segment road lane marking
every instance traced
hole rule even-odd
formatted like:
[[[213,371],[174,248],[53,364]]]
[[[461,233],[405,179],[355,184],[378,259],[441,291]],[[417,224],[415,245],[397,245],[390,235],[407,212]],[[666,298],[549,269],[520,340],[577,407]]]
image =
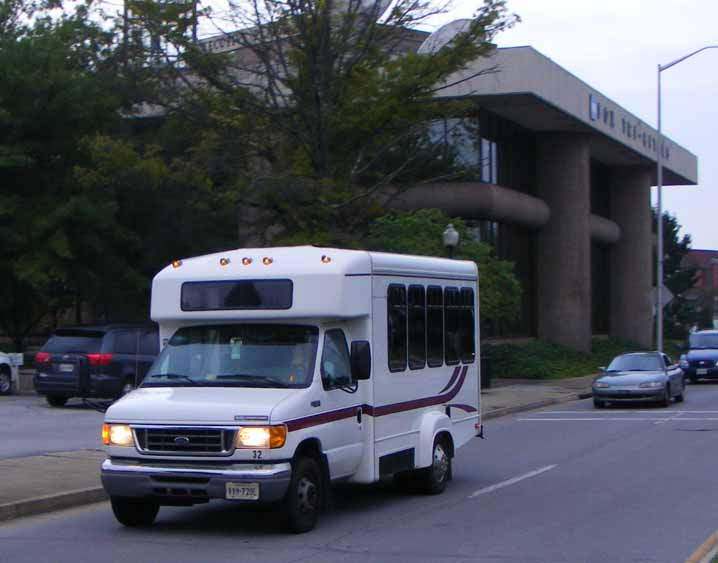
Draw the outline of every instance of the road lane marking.
[[[469,500],[477,497],[517,483],[526,479],[528,479],[553,469],[558,466],[556,464],[547,466],[541,468],[524,474],[499,483],[480,489],[468,496]]]

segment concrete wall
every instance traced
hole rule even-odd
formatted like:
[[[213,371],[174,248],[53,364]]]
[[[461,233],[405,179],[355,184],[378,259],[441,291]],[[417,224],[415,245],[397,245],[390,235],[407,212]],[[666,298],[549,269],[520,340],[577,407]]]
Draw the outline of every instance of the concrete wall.
[[[539,338],[585,351],[591,349],[591,269],[590,250],[590,152],[588,135],[558,133],[539,135],[537,145],[537,193],[549,206],[551,213],[550,221],[537,232],[537,310]]]
[[[652,239],[650,195],[651,171],[644,168],[616,168],[611,171],[610,199],[611,217],[619,226],[622,234],[620,243],[611,247],[610,266],[611,276],[609,330],[611,336],[635,342],[647,347],[652,346],[652,307],[650,295],[652,284]]]

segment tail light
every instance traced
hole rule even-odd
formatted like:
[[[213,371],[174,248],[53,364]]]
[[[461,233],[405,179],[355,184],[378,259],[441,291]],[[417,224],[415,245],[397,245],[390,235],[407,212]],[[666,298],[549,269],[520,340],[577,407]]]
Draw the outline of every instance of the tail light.
[[[34,361],[37,363],[48,363],[51,361],[51,357],[50,353],[44,352],[37,352]]]
[[[112,354],[108,353],[94,353],[90,354],[86,354],[87,359],[89,365],[96,366],[102,366],[110,364],[112,360]]]

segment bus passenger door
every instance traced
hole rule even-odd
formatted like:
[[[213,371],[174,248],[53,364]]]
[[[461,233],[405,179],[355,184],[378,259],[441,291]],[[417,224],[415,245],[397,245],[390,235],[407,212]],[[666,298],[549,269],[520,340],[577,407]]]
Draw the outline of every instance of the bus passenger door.
[[[323,426],[325,430],[322,440],[323,449],[328,458],[332,478],[351,475],[356,472],[361,462],[364,448],[363,441],[363,429],[365,416],[362,410],[360,394],[349,392],[355,383],[352,378],[349,350],[343,329],[336,328],[325,331],[320,368],[323,386],[325,391],[323,399],[323,411],[334,421]]]

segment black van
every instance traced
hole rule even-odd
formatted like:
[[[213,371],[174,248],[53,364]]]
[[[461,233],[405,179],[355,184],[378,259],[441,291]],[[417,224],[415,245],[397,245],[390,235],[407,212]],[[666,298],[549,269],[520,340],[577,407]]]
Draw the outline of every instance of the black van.
[[[691,334],[684,348],[684,353],[680,358],[680,366],[684,372],[685,376],[693,383],[703,378],[718,379],[718,330],[703,330]]]
[[[53,406],[63,406],[70,397],[93,398],[117,398],[129,392],[141,382],[157,355],[159,348],[157,326],[121,324],[67,327],[56,330],[35,357],[34,365],[36,372],[33,381],[37,394],[45,395],[48,403]]]

